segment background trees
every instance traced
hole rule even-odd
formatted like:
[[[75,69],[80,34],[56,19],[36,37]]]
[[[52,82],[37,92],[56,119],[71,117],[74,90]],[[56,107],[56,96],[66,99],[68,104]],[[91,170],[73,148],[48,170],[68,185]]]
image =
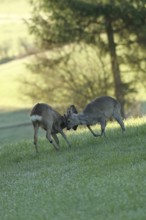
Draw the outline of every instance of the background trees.
[[[38,0],[32,2],[33,7],[32,20],[29,24],[29,29],[31,33],[35,35],[38,46],[42,49],[40,53],[36,58],[36,62],[31,65],[32,70],[40,77],[41,83],[36,84],[30,94],[35,98],[39,96],[48,101],[52,102],[61,100],[67,103],[73,102],[82,108],[92,97],[105,94],[113,95],[121,102],[123,115],[124,115],[126,106],[134,99],[140,85],[144,85],[146,59],[145,54],[146,37],[145,33],[146,15],[146,0],[126,0],[122,2],[118,0],[104,0],[100,1],[84,0]]]

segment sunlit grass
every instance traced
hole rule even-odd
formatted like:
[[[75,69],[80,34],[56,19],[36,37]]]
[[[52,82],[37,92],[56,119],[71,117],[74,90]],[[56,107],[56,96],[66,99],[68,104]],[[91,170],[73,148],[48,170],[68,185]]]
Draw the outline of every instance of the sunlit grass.
[[[3,15],[8,14],[8,15],[16,13],[16,14],[21,15],[30,13],[30,6],[29,2],[31,1],[28,0],[4,0],[0,1],[0,14]]]
[[[23,19],[28,19],[31,15],[31,7],[28,0],[4,0],[0,2],[0,26],[1,30],[0,41],[0,48],[5,46],[5,45],[9,47],[8,55],[11,56],[19,55],[23,54],[24,50],[20,44],[20,40],[22,39],[31,44],[33,40],[32,41],[32,36],[29,35],[27,27],[24,23]],[[25,107],[30,106],[30,102],[28,100],[24,101],[22,97],[21,88],[20,82],[17,80],[25,75],[28,79],[30,76],[28,72],[23,63],[25,61],[21,60],[20,61],[16,61],[6,64],[0,66],[1,77],[0,84],[0,97],[1,101],[0,105],[0,109],[17,108]],[[136,96],[140,100],[146,100],[145,89],[139,88],[139,92]],[[84,58],[84,51],[83,56]],[[84,65],[84,63],[81,64]]]
[[[1,50],[7,48],[8,48],[8,55],[11,56],[17,55],[22,53],[24,49],[21,44],[20,40],[26,41],[26,43],[31,44],[32,42],[32,37],[29,35],[27,26],[24,22],[24,20],[28,20],[30,18],[31,12],[31,8],[28,0],[24,1],[25,0],[16,0],[8,1],[10,0],[5,0],[0,2],[0,27],[1,31],[0,40],[0,46]],[[2,57],[2,52],[1,55]]]
[[[0,105],[0,109],[19,108],[25,108],[29,106],[30,106],[30,101],[24,99],[22,91],[22,86],[21,81],[23,77],[27,74],[29,77],[29,72],[27,68],[26,69],[26,64],[28,60],[27,57],[26,59],[18,60],[7,63],[9,64],[0,65],[1,78],[0,83],[0,98],[1,102]]]
[[[7,23],[0,24],[0,27],[3,34],[0,37],[1,44],[0,42],[1,49],[9,48],[8,51],[8,55],[9,57],[20,56],[25,53],[24,47],[23,46],[21,42],[24,42],[29,45],[30,43],[30,47],[33,43],[32,42],[32,38],[33,37],[29,36],[28,29],[26,25],[25,23],[24,25],[24,21],[17,22],[15,21],[10,21]]]
[[[24,23],[24,19],[28,19],[30,16],[31,6],[30,8],[29,0],[24,1],[24,0],[4,0],[0,2],[0,27],[1,31],[0,40],[1,59],[6,58],[17,56],[19,57],[24,54],[24,49],[20,41],[23,39],[26,43],[32,43],[32,37],[29,36],[27,27]],[[24,75],[29,74],[25,66],[26,59],[19,60],[0,65],[0,73],[1,77],[0,84],[0,109],[23,108],[30,106],[30,102],[26,100],[24,102],[21,86],[20,80]]]

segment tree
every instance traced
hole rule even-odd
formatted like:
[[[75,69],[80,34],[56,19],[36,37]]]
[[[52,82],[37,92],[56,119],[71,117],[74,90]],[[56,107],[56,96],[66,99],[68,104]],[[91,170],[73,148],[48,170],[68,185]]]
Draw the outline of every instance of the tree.
[[[145,43],[146,42],[144,32],[145,32],[146,16],[146,0],[126,0],[122,2],[118,0],[103,1],[81,0],[38,0],[32,2],[34,9],[32,21],[30,25],[30,29],[31,33],[35,34],[39,44],[39,46],[45,50],[57,50],[58,55],[54,62],[52,59],[51,69],[52,68],[56,67],[56,61],[58,65],[58,70],[62,69],[60,63],[63,62],[67,65],[70,58],[72,59],[72,54],[76,45],[84,45],[84,48],[90,46],[96,50],[98,48],[101,57],[105,57],[111,65],[111,72],[113,87],[113,92],[116,98],[121,102],[123,116],[125,109],[125,104],[129,97],[136,92],[135,85],[135,74],[138,69],[145,73],[143,66],[145,65],[145,56],[143,52]],[[133,74],[129,81],[125,76],[124,71],[127,73],[132,70]],[[133,55],[133,50],[139,51],[139,53]],[[70,47],[69,51],[65,49],[68,45]],[[63,54],[58,52],[60,50],[65,52]],[[106,62],[102,58],[102,63]],[[62,76],[61,71],[58,75]],[[72,77],[71,73],[69,77]],[[108,86],[110,87],[111,83]]]

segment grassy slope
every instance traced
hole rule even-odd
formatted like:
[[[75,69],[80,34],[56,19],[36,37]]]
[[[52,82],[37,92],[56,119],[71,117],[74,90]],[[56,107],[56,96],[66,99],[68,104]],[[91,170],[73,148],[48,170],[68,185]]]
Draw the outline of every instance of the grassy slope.
[[[22,140],[27,139],[32,139],[33,134],[32,127],[32,126],[25,126],[23,127],[19,127],[11,128],[13,127],[6,129],[0,129],[0,147],[4,144],[15,143]],[[13,125],[25,123],[29,123],[30,122],[29,117],[29,110],[25,109],[26,110],[6,112],[1,112],[0,115],[0,127],[4,127]]]
[[[0,42],[1,40],[0,46],[4,47],[5,44],[8,44],[10,49],[10,54],[13,55],[18,53],[19,51],[20,53],[20,47],[19,40],[21,39],[25,39],[26,41],[30,41],[28,40],[31,39],[28,35],[28,32],[27,27],[24,23],[24,19],[28,19],[30,15],[31,9],[29,2],[29,0],[2,0],[4,1],[0,1],[0,25],[1,31],[2,33],[0,37]]]
[[[22,88],[21,81],[24,76],[29,74],[28,70],[26,68],[26,63],[30,61],[28,60],[31,58],[27,58],[23,59],[10,62],[7,64],[0,65],[0,74],[1,78],[0,83],[0,101],[1,99],[0,109],[20,108],[25,108],[29,106],[30,106],[30,101],[24,99],[22,92]]]
[[[145,192],[146,186],[146,179],[145,175],[146,171],[146,141],[145,137],[146,125],[146,118],[130,120],[126,122],[127,131],[122,136],[117,124],[108,124],[107,129],[107,138],[95,138],[86,130],[80,130],[76,133],[72,132],[68,137],[72,145],[72,149],[68,149],[64,141],[60,138],[62,148],[59,153],[55,151],[46,140],[42,139],[38,142],[41,144],[39,156],[35,156],[34,147],[30,141],[22,141],[15,144],[3,145],[0,150],[0,173],[1,177],[0,188],[0,211],[2,219],[21,220],[25,219],[36,220],[48,219],[57,220],[66,220],[70,219],[79,220],[89,219],[112,220],[144,220],[146,216],[145,206],[146,202]]]
[[[0,12],[1,16],[3,14],[14,14],[14,13],[22,16],[22,14],[28,14],[30,10],[29,2],[31,1],[28,0],[4,0],[0,1]]]
[[[28,42],[32,41],[32,38],[28,35],[28,31],[23,19],[27,19],[30,15],[30,11],[31,9],[29,4],[29,0],[4,0],[0,2],[0,27],[1,31],[0,40],[0,48],[9,47],[8,55],[11,56],[21,54],[24,52],[22,47],[20,44],[20,39],[24,39]],[[21,90],[22,92],[20,80],[26,75],[30,76],[26,68],[25,63],[30,61],[30,57],[26,59],[21,59],[4,64],[0,66],[0,101],[1,99],[0,105],[0,109],[23,108],[30,106],[29,100],[23,100]],[[2,52],[1,55],[2,57]]]
[[[26,26],[23,21],[23,18],[28,19],[31,14],[31,8],[28,0],[4,0],[0,2],[0,26],[2,34],[0,36],[0,48],[8,44],[10,50],[9,55],[17,55],[22,53],[22,47],[19,41],[23,38],[28,42],[32,42],[32,36],[28,35],[28,31]],[[5,64],[0,65],[0,101],[1,99],[0,105],[0,109],[19,108],[23,108],[30,107],[30,102],[27,98],[25,101],[22,98],[23,94],[21,92],[21,85],[18,79],[23,77],[24,75],[31,78],[25,66],[25,62],[29,62],[30,58],[26,59],[22,59]],[[145,91],[140,88],[139,94],[137,95],[138,99],[142,100],[146,100]]]

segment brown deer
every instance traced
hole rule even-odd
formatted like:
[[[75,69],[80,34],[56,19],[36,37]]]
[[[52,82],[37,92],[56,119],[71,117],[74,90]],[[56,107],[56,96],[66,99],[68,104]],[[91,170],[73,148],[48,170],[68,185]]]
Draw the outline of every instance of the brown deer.
[[[86,125],[91,132],[95,137],[105,135],[105,131],[106,123],[107,119],[112,118],[112,117],[120,124],[122,131],[125,131],[125,127],[121,116],[121,106],[119,102],[115,99],[109,96],[103,96],[98,98],[97,98],[89,103],[84,109],[81,113],[76,114],[73,112],[75,108],[76,109],[73,105],[68,108],[67,113],[68,113],[66,117],[67,117],[67,128],[69,129],[75,126],[80,125]],[[90,126],[93,125],[97,124],[98,122],[101,126],[101,134],[98,134],[94,133]]]
[[[63,137],[67,143],[70,148],[70,144],[66,136],[63,131],[63,129],[67,127],[67,116],[62,116],[50,106],[48,104],[42,103],[37,103],[33,108],[30,115],[30,118],[32,122],[34,129],[34,142],[35,148],[37,153],[38,151],[38,144],[37,146],[38,138],[38,133],[39,127],[42,127],[46,132],[46,137],[49,141],[55,148],[57,150],[59,150],[59,140],[57,136],[57,133],[60,133]],[[75,129],[74,127],[73,129]],[[54,139],[54,141],[52,140]],[[53,136],[53,139],[52,138]]]

